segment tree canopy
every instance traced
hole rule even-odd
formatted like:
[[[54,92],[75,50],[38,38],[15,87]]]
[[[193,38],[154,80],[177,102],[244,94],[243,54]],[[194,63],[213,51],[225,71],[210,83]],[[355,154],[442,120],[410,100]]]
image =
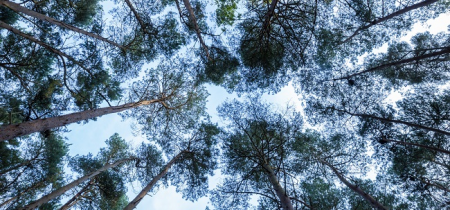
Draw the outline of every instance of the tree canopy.
[[[381,0],[262,0],[162,0],[158,1],[144,0],[44,0],[38,1],[0,0],[0,209],[142,209],[143,200],[171,186],[187,201],[209,199],[208,209],[450,209],[450,26],[440,25],[440,31],[432,31],[426,22],[436,18],[449,25],[450,2],[446,0],[385,1]],[[112,131],[107,127],[120,122],[110,121],[95,129],[95,137],[106,132],[108,137],[96,137],[95,143],[106,141],[102,148],[75,148],[71,143],[82,137],[71,130],[76,122],[83,132],[94,127],[92,122],[107,115],[118,116],[130,124],[134,135],[122,136],[122,129]],[[283,96],[298,99],[299,103],[283,103],[265,100],[268,94],[277,94],[285,87],[295,88],[295,95]],[[212,90],[219,87],[237,96],[233,99],[226,99]],[[212,110],[208,105],[219,102],[215,100],[226,101]]]

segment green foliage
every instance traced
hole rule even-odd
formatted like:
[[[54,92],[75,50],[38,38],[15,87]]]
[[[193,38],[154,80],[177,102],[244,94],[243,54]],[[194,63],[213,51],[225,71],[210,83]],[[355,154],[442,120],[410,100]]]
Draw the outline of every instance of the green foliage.
[[[232,25],[235,21],[235,15],[237,8],[237,4],[238,3],[233,0],[216,0],[216,5],[217,3],[218,7],[216,10],[216,23],[219,25]]]
[[[75,24],[83,25],[87,25],[91,23],[92,21],[93,16],[95,16],[99,11],[100,13],[100,8],[99,3],[98,5],[99,0],[78,0],[73,2],[71,1],[70,0],[70,4],[74,6],[75,10],[74,16],[74,20],[73,20]]]
[[[127,196],[126,195],[127,189],[125,185],[127,173],[123,169],[127,164],[121,164],[121,165],[111,169],[102,172],[93,178],[81,188],[81,193],[86,194],[75,204],[81,208],[108,209],[121,209],[128,204]],[[101,148],[97,156],[90,154],[83,156],[77,156],[71,159],[69,164],[73,171],[82,175],[86,175],[95,171],[107,164],[126,159],[131,157],[130,149],[126,141],[120,137],[117,133],[116,133],[106,140],[107,147]]]
[[[206,60],[205,68],[204,73],[200,74],[199,82],[210,82],[216,85],[221,85],[225,83],[228,79],[229,75],[231,75],[237,72],[239,64],[239,61],[233,56],[225,49],[221,48],[222,47],[210,46],[209,51],[211,60]]]
[[[188,200],[194,201],[210,193],[212,204],[218,209],[281,209],[280,196],[275,193],[275,185],[281,187],[295,209],[373,209],[366,194],[390,209],[449,209],[450,174],[448,129],[450,125],[450,93],[448,87],[450,60],[448,31],[435,34],[425,32],[414,35],[409,42],[399,40],[415,24],[448,11],[449,1],[440,1],[405,12],[407,8],[425,1],[415,0],[406,2],[377,0],[319,1],[280,1],[190,0],[200,31],[195,30],[184,2],[132,0],[131,6],[123,1],[108,2],[112,8],[105,16],[100,0],[23,1],[20,6],[50,17],[67,26],[72,25],[122,46],[117,46],[24,13],[0,6],[0,20],[28,35],[2,30],[0,37],[0,126],[48,118],[78,110],[90,110],[117,102],[141,102],[158,99],[162,100],[127,111],[123,116],[136,119],[136,129],[149,140],[135,150],[117,134],[112,135],[97,155],[90,154],[67,157],[69,146],[58,130],[47,130],[40,133],[0,142],[0,200],[16,199],[0,208],[18,209],[62,186],[69,179],[63,175],[67,159],[75,177],[86,175],[110,163],[121,160],[136,160],[103,172],[38,209],[53,209],[61,207],[61,202],[80,192],[75,209],[123,209],[128,203],[127,182],[138,180],[145,186],[159,174],[171,158],[181,155],[151,192],[156,193],[158,187],[172,185]],[[206,108],[207,91],[204,83],[222,86],[241,94],[252,93],[247,99],[228,101],[217,110],[223,121],[218,125],[210,121]],[[256,93],[276,93],[291,81],[303,101],[300,110],[287,109],[280,111],[265,102]],[[208,180],[216,169],[221,169],[224,179],[214,191],[209,191]],[[207,59],[203,47],[198,48],[199,35],[203,38],[210,55]],[[387,52],[374,53],[380,46],[387,46]],[[217,10],[212,14],[205,10],[211,6]],[[251,200],[256,199],[259,206],[252,206]],[[358,194],[352,185],[365,192]],[[378,179],[369,179],[375,173]]]
[[[18,19],[18,14],[8,8],[4,6],[0,6],[0,21],[2,21],[6,23],[11,25],[15,23]]]

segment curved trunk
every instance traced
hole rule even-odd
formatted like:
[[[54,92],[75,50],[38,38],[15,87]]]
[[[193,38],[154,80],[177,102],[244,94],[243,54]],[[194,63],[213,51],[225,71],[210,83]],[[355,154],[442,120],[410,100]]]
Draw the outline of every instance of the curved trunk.
[[[119,165],[128,161],[134,160],[134,158],[128,158],[130,159],[125,159],[117,161],[112,164],[107,163],[106,165],[96,171],[92,172],[91,173],[80,178],[70,183],[65,186],[60,188],[45,196],[41,198],[22,208],[27,210],[30,209],[34,209],[65,193],[67,191],[84,182],[94,177],[102,172],[115,167]]]
[[[383,138],[382,141],[387,142],[392,142],[405,145],[408,145],[420,147],[431,150],[444,153],[450,155],[450,151],[438,148],[425,145],[414,143],[405,142],[401,141],[392,140]]]
[[[49,130],[53,128],[64,126],[72,123],[97,117],[105,115],[124,111],[133,108],[163,101],[165,98],[160,99],[148,100],[135,103],[129,103],[117,106],[114,106],[78,112],[60,116],[43,119],[39,119],[25,122],[17,124],[4,126],[0,127],[0,141],[3,141],[17,137],[41,131]]]
[[[438,1],[439,0],[425,0],[425,1],[409,6],[390,14],[384,17],[378,19],[374,21],[367,25],[359,27],[353,34],[339,44],[343,44],[347,42],[353,38],[360,33],[360,32],[369,28],[380,23],[388,20],[406,13],[415,9],[417,9],[421,7],[427,6]]]
[[[127,49],[123,46],[107,39],[99,35],[92,33],[88,32],[84,30],[68,24],[47,16],[37,12],[33,11],[21,6],[21,5],[13,2],[4,0],[0,0],[0,5],[7,7],[14,11],[18,13],[23,13],[29,16],[36,18],[40,20],[45,21],[58,26],[90,37],[106,42],[119,48],[123,50]]]
[[[361,189],[356,185],[351,184],[349,181],[344,178],[342,174],[337,171],[337,169],[327,162],[321,160],[322,163],[327,166],[338,176],[339,180],[343,183],[353,191],[358,194],[371,204],[373,208],[380,210],[389,210],[376,200],[370,195]]]
[[[179,159],[183,153],[187,152],[186,151],[182,151],[170,160],[159,174],[155,177],[152,180],[145,188],[143,188],[139,194],[123,209],[126,210],[130,210],[134,209],[145,196],[162,177],[167,174],[168,170],[170,169],[177,159]]]
[[[273,188],[274,189],[283,209],[284,210],[294,210],[290,197],[288,196],[283,188],[280,184],[274,172],[270,166],[266,164],[262,165],[267,172],[267,174],[268,178]]]
[[[190,3],[189,0],[183,0],[183,2],[185,6],[188,11],[189,15],[189,19],[195,30],[200,43],[205,52],[206,56],[208,60],[211,60],[208,47],[206,45],[201,35],[201,32],[198,25],[194,12]]]
[[[364,118],[369,118],[378,120],[384,122],[392,123],[396,123],[406,125],[412,127],[418,128],[431,131],[442,134],[446,135],[450,135],[450,132],[449,132],[434,128],[420,125],[404,121],[398,120],[388,119],[366,114],[352,113],[345,110],[341,110],[335,109],[337,111],[343,112],[348,114],[352,116],[356,116]]]

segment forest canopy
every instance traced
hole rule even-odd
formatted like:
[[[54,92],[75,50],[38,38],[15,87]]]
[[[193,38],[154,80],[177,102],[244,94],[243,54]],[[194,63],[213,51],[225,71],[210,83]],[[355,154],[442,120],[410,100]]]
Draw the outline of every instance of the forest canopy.
[[[0,0],[0,209],[147,209],[142,203],[166,187],[174,187],[184,200],[195,202],[207,197],[207,209],[445,209],[450,208],[450,26],[443,26],[438,33],[426,27],[427,21],[439,18],[449,25],[450,5],[449,0],[365,0],[274,0],[266,1],[244,0],[113,0],[40,0]],[[145,140],[137,143],[113,131],[104,139],[95,138],[105,144],[94,153],[72,153],[80,150],[70,143],[78,140],[69,128],[77,123],[83,133],[88,129],[105,130],[104,126],[92,128],[92,122],[109,115],[118,115],[132,125],[133,134]],[[276,94],[286,87],[294,88],[301,105],[264,100],[267,94]],[[223,103],[216,107],[218,116],[206,106],[211,98],[219,98]],[[216,95],[212,88],[221,88],[238,97],[225,100],[223,95]],[[425,26],[423,31],[414,30],[414,26]]]

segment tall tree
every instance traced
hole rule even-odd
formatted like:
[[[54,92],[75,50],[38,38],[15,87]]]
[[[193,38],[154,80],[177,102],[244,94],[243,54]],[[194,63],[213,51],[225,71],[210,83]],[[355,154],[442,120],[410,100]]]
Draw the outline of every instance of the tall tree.
[[[9,161],[12,157],[2,160],[0,188],[2,202],[0,205],[7,209],[18,208],[35,199],[37,195],[56,189],[64,184],[64,176],[63,161],[68,151],[68,146],[58,132],[47,131],[35,138],[30,138],[25,141],[21,142],[21,150],[11,149],[3,152],[1,156],[10,154],[19,153],[15,163]],[[50,205],[56,204],[57,202],[47,204]]]
[[[226,165],[222,170],[222,174],[227,175],[226,181],[216,190],[213,200],[218,208],[244,208],[248,207],[247,199],[249,195],[259,195],[276,208],[289,209],[294,209],[294,206],[304,206],[304,203],[291,201],[292,193],[287,186],[292,178],[289,161],[291,153],[289,145],[293,140],[295,135],[300,132],[302,121],[298,114],[289,110],[284,112],[274,113],[270,105],[259,102],[259,98],[255,97],[245,102],[232,101],[224,103],[218,110],[220,115],[229,122],[229,127],[223,138],[223,161]],[[265,203],[260,203],[261,207]]]
[[[137,101],[117,106],[113,106],[74,113],[46,119],[39,119],[17,124],[0,127],[1,131],[1,140],[5,140],[39,131],[42,131],[76,122],[90,119],[107,114],[120,112],[145,105],[152,105],[153,115],[151,118],[159,118],[155,116],[161,115],[159,119],[153,121],[160,121],[164,124],[165,120],[172,121],[170,116],[165,116],[166,114],[179,113],[188,115],[188,113],[183,113],[183,110],[187,110],[192,106],[198,111],[202,108],[191,105],[200,101],[204,95],[202,88],[195,86],[195,75],[190,75],[191,73],[180,70],[171,72],[167,71],[168,66],[163,66],[148,72],[148,76],[138,83],[141,89],[138,90],[136,86],[132,86],[131,100]],[[151,117],[148,115],[133,115],[139,120],[143,117]],[[135,111],[140,113],[140,108]],[[162,111],[166,109],[170,112]]]
[[[145,195],[154,190],[155,186],[164,179],[169,180],[171,184],[177,186],[177,191],[181,191],[184,198],[194,201],[207,194],[208,182],[207,175],[212,175],[213,170],[216,169],[216,156],[218,151],[216,147],[217,141],[216,136],[220,131],[216,126],[208,122],[195,123],[190,129],[183,126],[170,129],[177,130],[169,135],[164,134],[153,139],[162,147],[166,154],[173,154],[173,157],[163,167],[158,152],[152,145],[141,145],[139,157],[144,161],[139,162],[138,175],[140,180],[147,181],[141,184],[145,186],[141,191],[127,206],[125,209],[134,209],[144,197]],[[172,148],[181,148],[175,150]]]
[[[131,156],[127,149],[126,143],[115,133],[107,142],[108,147],[100,150],[98,157],[94,158],[90,155],[83,157],[78,157],[75,164],[79,172],[83,171],[83,176],[58,189],[23,207],[23,209],[33,209],[38,207],[62,195],[66,192],[89,180],[100,179],[96,181],[99,182],[105,181],[112,174],[107,172],[108,169],[115,168],[136,160],[136,158]],[[100,189],[104,191],[100,194],[103,196],[109,193],[115,193],[110,191],[111,189]],[[117,201],[120,199],[116,198],[111,198],[111,201]],[[111,187],[120,187],[116,185],[111,185]],[[103,187],[107,187],[104,184]],[[122,189],[122,194],[124,193]]]

